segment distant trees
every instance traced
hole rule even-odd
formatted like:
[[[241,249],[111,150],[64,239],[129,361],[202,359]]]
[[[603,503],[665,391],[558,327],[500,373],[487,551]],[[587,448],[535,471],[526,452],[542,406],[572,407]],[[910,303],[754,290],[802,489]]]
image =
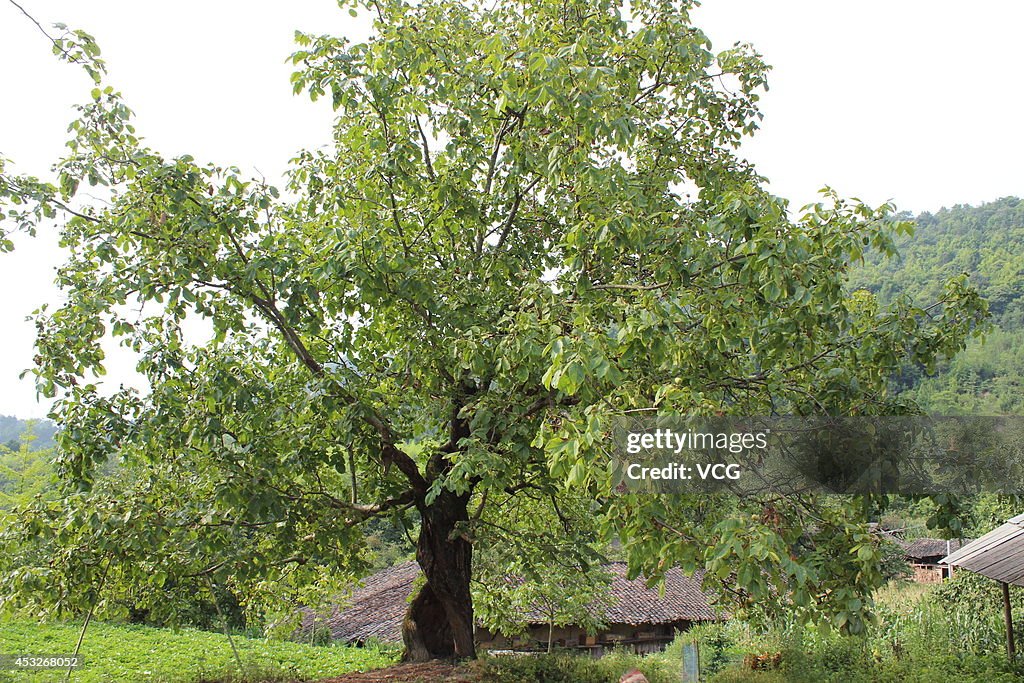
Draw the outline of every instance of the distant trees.
[[[960,205],[933,213],[925,212],[913,219],[917,227],[913,235],[899,238],[896,243],[901,255],[900,259],[888,259],[869,253],[864,264],[851,270],[851,286],[868,288],[887,303],[904,296],[918,303],[936,300],[948,278],[965,272],[988,300],[993,320],[996,324],[1010,323],[1014,328],[1024,324],[1024,261],[1019,257],[1024,244],[1024,202],[1013,196],[973,207]]]
[[[15,508],[29,504],[36,495],[54,491],[56,484],[53,462],[55,454],[52,448],[41,450],[31,450],[26,442],[12,441],[0,446],[0,520],[5,511],[9,513]]]
[[[903,298],[919,303],[927,301],[939,292],[945,279],[965,272],[987,300],[992,316],[993,328],[981,339],[970,340],[965,351],[957,357],[930,370],[912,363],[907,363],[895,378],[895,387],[930,412],[941,414],[1024,414],[1024,305],[1024,202],[1017,198],[1009,197],[975,207],[959,206],[917,216],[914,236],[896,240],[901,254],[900,260],[887,260],[871,255],[863,265],[851,270],[851,286],[868,288],[887,304]]]
[[[30,449],[37,450],[51,448],[54,444],[54,439],[56,431],[56,425],[48,420],[29,420],[21,419],[11,416],[0,416],[0,442],[4,443],[12,450],[18,450],[24,439]]]
[[[55,492],[56,487],[56,476],[53,464],[56,456],[52,441],[55,426],[51,423],[31,420],[27,421],[0,415],[0,432],[7,441],[0,445],[0,517],[18,507],[27,505],[38,495]]]

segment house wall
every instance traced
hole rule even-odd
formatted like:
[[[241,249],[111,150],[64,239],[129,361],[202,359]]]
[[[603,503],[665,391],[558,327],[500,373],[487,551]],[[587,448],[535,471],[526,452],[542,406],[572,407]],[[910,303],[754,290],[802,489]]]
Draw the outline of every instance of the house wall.
[[[920,583],[941,583],[943,579],[948,578],[950,574],[948,566],[935,564],[911,564],[911,568],[913,573],[913,581]]]
[[[687,630],[692,624],[686,621],[679,621],[669,624],[610,624],[607,629],[588,636],[584,628],[572,625],[553,628],[552,637],[554,647],[589,651],[594,656],[600,656],[607,650],[614,648],[626,648],[638,654],[646,654],[662,651],[674,638],[677,631]],[[483,650],[543,651],[547,649],[548,639],[548,626],[544,624],[533,624],[525,632],[517,636],[509,637],[494,633],[483,627],[477,627],[476,636],[478,647]]]

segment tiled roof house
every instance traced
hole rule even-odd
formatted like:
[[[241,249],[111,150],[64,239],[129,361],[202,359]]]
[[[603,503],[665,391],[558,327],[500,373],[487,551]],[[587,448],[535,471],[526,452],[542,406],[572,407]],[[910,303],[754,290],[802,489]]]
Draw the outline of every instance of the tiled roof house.
[[[904,549],[904,554],[907,559],[914,562],[932,564],[938,564],[940,559],[958,550],[966,542],[956,539],[947,541],[942,539],[926,538],[921,538],[908,543]]]
[[[552,636],[557,646],[590,650],[596,655],[611,645],[628,647],[638,652],[660,651],[674,636],[676,631],[685,630],[695,623],[724,619],[723,613],[711,606],[711,596],[701,589],[701,575],[687,576],[677,567],[666,571],[663,591],[658,587],[648,588],[644,578],[628,579],[625,563],[610,563],[604,567],[611,577],[610,602],[601,615],[607,629],[589,635],[582,627],[571,625],[554,628]],[[345,604],[317,617],[314,625],[312,611],[304,614],[303,629],[313,626],[329,628],[333,640],[354,643],[375,639],[390,642],[401,642],[401,625],[419,568],[414,562],[407,562],[384,570],[368,577]],[[539,613],[526,615],[531,625],[521,637],[509,638],[477,626],[476,638],[481,648],[490,650],[541,649],[547,645],[548,627],[544,617]]]
[[[960,549],[967,541],[926,538],[920,538],[904,545],[904,556],[910,566],[914,581],[921,583],[937,583],[951,576],[951,571],[949,566],[940,562],[944,557]]]
[[[378,572],[364,579],[360,588],[356,589],[343,607],[332,609],[328,615],[319,615],[313,623],[313,613],[307,611],[303,617],[302,628],[307,631],[311,626],[329,628],[332,640],[360,644],[372,639],[395,643],[401,643],[401,624],[408,606],[407,600],[412,591],[413,583],[421,572],[416,562],[406,562]]]

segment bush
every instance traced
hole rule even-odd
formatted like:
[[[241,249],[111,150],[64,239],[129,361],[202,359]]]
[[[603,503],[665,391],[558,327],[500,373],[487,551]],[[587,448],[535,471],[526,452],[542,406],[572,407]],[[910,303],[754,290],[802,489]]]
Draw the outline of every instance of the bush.
[[[595,661],[578,656],[560,655],[511,655],[499,657],[486,657],[473,662],[469,666],[480,680],[496,683],[532,683],[540,680],[552,683],[605,683],[606,679],[602,678]]]
[[[999,612],[993,602],[991,587],[966,576],[934,590],[915,585],[894,585],[880,595],[877,612],[880,622],[865,636],[847,636],[831,630],[779,624],[769,632],[757,634],[739,624],[713,625],[692,630],[687,636],[699,635],[703,662],[702,673],[715,683],[735,683],[743,680],[758,683],[790,682],[795,683],[933,683],[937,680],[982,683],[1022,680],[1024,666],[1012,667],[1006,659]],[[761,662],[768,662],[769,670],[751,671],[757,655],[762,655]],[[773,669],[775,652],[781,652],[777,669]],[[705,667],[714,661],[717,673]]]
[[[708,622],[694,626],[685,632],[679,634],[672,644],[661,654],[653,657],[664,660],[668,666],[681,667],[684,643],[696,641],[699,647],[701,676],[710,676],[725,668],[729,663],[739,661],[744,657],[740,644],[743,628],[738,622]]]
[[[616,683],[624,673],[635,668],[643,672],[651,683],[673,683],[679,680],[678,669],[673,670],[657,657],[643,657],[620,651],[614,651],[599,659],[593,659],[586,655],[566,653],[516,656],[484,657],[467,665],[476,680],[492,683],[536,683],[540,681],[547,683]]]
[[[325,646],[331,644],[333,634],[329,626],[315,626],[308,635],[309,643],[315,646]],[[305,640],[305,635],[302,639]]]
[[[731,668],[722,671],[710,679],[713,683],[791,683],[792,679],[780,672],[776,671],[749,671],[735,668]]]
[[[789,680],[810,681],[839,681],[874,680],[873,662],[869,654],[867,639],[863,637],[846,635],[833,631],[806,630],[796,642],[783,645],[780,668]]]
[[[950,637],[953,642],[969,647],[972,651],[980,653],[999,653],[1004,651],[1005,642],[1001,586],[997,582],[965,571],[960,571],[950,580],[941,585],[933,594],[935,608],[944,614],[951,630]],[[1024,624],[1020,620],[1024,615],[1024,591],[1012,585],[1010,591],[1012,608],[1015,619],[1014,629],[1019,634]]]

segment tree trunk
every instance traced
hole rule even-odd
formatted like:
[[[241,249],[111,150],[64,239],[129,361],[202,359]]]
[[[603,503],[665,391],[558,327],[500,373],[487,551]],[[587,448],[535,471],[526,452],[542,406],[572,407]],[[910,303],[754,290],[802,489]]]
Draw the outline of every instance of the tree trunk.
[[[466,659],[475,657],[473,611],[470,587],[472,548],[470,543],[455,532],[457,523],[468,521],[468,494],[458,495],[444,490],[431,505],[421,506],[421,528],[417,545],[417,560],[426,578],[426,582],[410,604],[403,622],[403,640],[406,648],[405,661],[425,661],[431,659]]]

